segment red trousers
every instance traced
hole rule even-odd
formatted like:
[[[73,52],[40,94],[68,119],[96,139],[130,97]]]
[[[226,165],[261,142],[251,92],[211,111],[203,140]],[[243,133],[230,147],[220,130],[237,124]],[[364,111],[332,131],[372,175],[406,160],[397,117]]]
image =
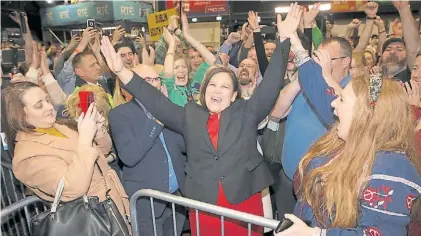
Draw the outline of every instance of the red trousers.
[[[263,210],[262,197],[260,193],[255,194],[248,199],[236,205],[231,204],[226,198],[221,183],[219,183],[219,190],[218,199],[216,205],[219,206],[231,209],[256,215],[263,216]],[[208,213],[199,211],[199,227],[201,236],[216,236],[221,235],[221,221],[220,216],[215,215]],[[248,224],[244,222],[231,219],[227,218],[224,218],[224,232],[225,236],[248,236]],[[191,236],[197,236],[196,225],[196,217],[195,210],[191,209],[189,213],[190,218]],[[252,229],[251,236],[261,236],[263,233],[263,227],[252,225]]]

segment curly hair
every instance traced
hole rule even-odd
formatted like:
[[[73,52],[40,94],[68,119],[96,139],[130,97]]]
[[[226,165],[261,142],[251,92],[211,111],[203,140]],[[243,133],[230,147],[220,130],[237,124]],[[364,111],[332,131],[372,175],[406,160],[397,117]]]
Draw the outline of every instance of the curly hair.
[[[63,111],[64,115],[68,116],[73,119],[77,119],[82,112],[81,108],[78,106],[80,102],[79,91],[88,91],[93,92],[94,96],[94,100],[98,111],[106,120],[106,124],[108,124],[108,114],[111,109],[111,106],[108,99],[108,95],[102,87],[95,85],[86,84],[82,86],[70,96],[66,102],[66,109]]]

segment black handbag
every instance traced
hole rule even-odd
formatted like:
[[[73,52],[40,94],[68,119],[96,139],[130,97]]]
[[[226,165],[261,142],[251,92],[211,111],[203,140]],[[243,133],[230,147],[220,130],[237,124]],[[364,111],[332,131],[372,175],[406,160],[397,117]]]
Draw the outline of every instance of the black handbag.
[[[113,200],[107,195],[107,199],[100,203],[98,197],[92,197],[84,196],[76,200],[59,205],[61,195],[64,188],[64,176],[60,181],[57,188],[55,198],[50,211],[40,213],[34,216],[31,221],[31,231],[33,236],[119,236],[130,236],[126,222],[118,210]]]

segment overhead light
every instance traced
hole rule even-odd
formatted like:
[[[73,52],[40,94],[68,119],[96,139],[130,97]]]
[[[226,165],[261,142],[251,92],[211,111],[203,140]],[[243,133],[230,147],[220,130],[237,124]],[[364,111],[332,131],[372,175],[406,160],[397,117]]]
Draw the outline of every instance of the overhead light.
[[[217,21],[221,21],[222,19],[222,17],[221,16],[217,16],[216,19]]]
[[[287,6],[289,7],[276,7],[275,10],[276,13],[288,13],[289,12],[289,8],[291,7]]]
[[[329,3],[323,3],[322,5],[321,3],[319,10],[322,11],[327,11],[331,10],[331,4]],[[312,8],[313,6],[314,5],[309,5],[309,8]]]
[[[47,3],[52,3],[54,1],[52,0],[46,0]]]
[[[192,22],[197,22],[197,18],[192,18]]]
[[[118,27],[112,26],[114,27],[105,27],[101,29],[103,30],[113,30],[117,28]],[[84,30],[79,30],[82,31]]]

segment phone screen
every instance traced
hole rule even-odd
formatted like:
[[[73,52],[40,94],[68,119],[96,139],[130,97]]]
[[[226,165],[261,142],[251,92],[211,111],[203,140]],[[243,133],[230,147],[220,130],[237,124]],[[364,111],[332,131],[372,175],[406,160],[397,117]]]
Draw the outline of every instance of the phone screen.
[[[79,107],[85,115],[89,107],[94,101],[94,96],[93,92],[89,91],[79,91],[79,97],[80,101],[78,107],[79,105]]]

